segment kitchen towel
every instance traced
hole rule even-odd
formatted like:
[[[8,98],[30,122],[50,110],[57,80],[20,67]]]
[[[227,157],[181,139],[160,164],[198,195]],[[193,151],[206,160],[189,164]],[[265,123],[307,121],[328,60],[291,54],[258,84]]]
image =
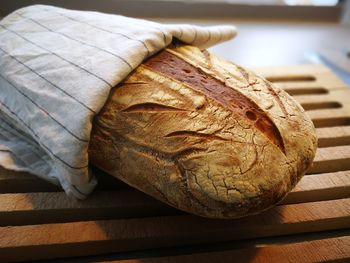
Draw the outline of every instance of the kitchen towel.
[[[115,15],[84,11],[76,11],[44,5],[34,5],[17,10],[0,21],[0,165],[8,169],[26,171],[62,186],[66,193],[79,199],[85,199],[97,184],[96,179],[89,170],[88,161],[88,146],[93,118],[103,106],[111,89],[119,83],[146,58],[169,45],[174,38],[203,49],[231,38],[237,33],[233,26],[202,27],[182,24],[162,24],[144,20]]]

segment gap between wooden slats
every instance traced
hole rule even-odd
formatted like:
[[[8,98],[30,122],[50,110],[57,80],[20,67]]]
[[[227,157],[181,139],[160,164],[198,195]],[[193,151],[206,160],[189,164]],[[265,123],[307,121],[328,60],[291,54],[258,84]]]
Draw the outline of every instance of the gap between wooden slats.
[[[298,88],[294,87],[293,88],[285,87],[282,89],[285,91],[290,95],[293,96],[297,96],[296,98],[299,96],[306,95],[308,96],[318,94],[316,95],[327,94],[329,93],[329,90],[325,88],[321,87],[310,87],[308,88],[303,86],[303,87]]]
[[[25,259],[51,258],[104,253],[112,252],[137,250],[150,248],[213,242],[292,234],[313,232],[346,228],[350,228],[350,198],[337,200],[279,206],[258,215],[234,220],[210,220],[190,215],[129,219],[92,221],[71,223],[49,224],[4,227],[0,227],[0,259],[5,260],[16,258]]]

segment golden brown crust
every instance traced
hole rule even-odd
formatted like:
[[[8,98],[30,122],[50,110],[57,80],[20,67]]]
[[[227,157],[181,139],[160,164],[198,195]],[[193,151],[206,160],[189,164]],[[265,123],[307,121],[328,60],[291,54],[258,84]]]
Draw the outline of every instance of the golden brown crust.
[[[220,59],[207,52],[188,46],[166,49],[141,65],[121,84],[113,90],[105,106],[95,119],[89,149],[89,155],[92,163],[138,189],[182,210],[206,217],[231,218],[257,213],[268,208],[283,198],[295,185],[313,160],[316,148],[316,138],[313,125],[300,106],[288,94],[274,87],[264,79],[233,64]]]
[[[224,83],[207,74],[200,69],[184,61],[173,54],[166,51],[162,51],[158,55],[151,58],[143,64],[146,67],[151,70],[158,72],[167,77],[172,78],[184,84],[193,89],[202,93],[207,97],[214,99],[224,107],[230,110],[234,114],[240,115],[263,133],[284,152],[284,148],[283,141],[279,132],[275,125],[257,105],[247,97],[236,90],[229,87]]]

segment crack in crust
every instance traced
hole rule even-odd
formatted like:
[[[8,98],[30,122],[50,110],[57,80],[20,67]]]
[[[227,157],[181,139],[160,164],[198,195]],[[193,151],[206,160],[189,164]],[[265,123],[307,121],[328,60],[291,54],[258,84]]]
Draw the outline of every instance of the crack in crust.
[[[138,104],[135,104],[128,107],[122,110],[124,112],[152,112],[171,111],[187,111],[184,109],[182,109],[165,105],[154,103],[142,103]]]
[[[211,209],[204,203],[194,196],[189,187],[189,179],[186,171],[179,162],[179,160],[176,160],[175,163],[179,174],[181,178],[182,189],[185,193],[185,195],[189,203],[193,206],[193,201],[194,201],[200,206],[206,210],[210,211]],[[191,175],[195,178],[195,182],[197,180],[196,175]]]
[[[249,74],[248,73],[245,69],[240,66],[236,64],[235,65],[241,74],[243,78],[247,81],[248,84],[250,84],[249,78]]]
[[[158,72],[166,77],[171,78],[186,84],[191,89],[198,91],[211,98],[230,110],[234,114],[240,115],[246,121],[255,127],[267,137],[285,154],[285,149],[282,137],[277,127],[261,108],[243,94],[221,82],[217,79],[204,73],[201,69],[193,66],[182,60],[175,55],[167,51],[163,51],[161,52],[144,63],[145,67]]]
[[[227,141],[227,139],[226,139],[214,134],[210,134],[200,133],[195,131],[191,131],[185,130],[183,131],[176,131],[166,134],[165,137],[195,137],[216,140],[220,140]]]
[[[286,109],[282,101],[279,96],[268,81],[264,80],[263,81],[267,88],[270,94],[274,97],[285,116],[286,117],[288,118],[289,114]],[[241,74],[243,78],[247,81],[249,87],[251,84],[249,79],[249,75],[248,71],[236,64],[235,65]]]
[[[284,105],[279,96],[272,87],[270,83],[268,81],[264,81],[264,82],[268,89],[271,94],[276,100],[280,108],[284,114],[287,119],[289,116],[289,114],[286,109]]]

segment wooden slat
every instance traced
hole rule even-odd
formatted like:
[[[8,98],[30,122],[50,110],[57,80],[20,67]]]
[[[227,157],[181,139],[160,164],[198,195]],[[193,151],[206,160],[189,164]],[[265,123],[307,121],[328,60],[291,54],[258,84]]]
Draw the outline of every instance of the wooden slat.
[[[318,147],[322,147],[322,148],[326,147],[337,146],[346,145],[350,145],[350,126],[338,126],[334,127],[330,127],[320,128],[316,129],[316,133],[318,138]]]
[[[26,260],[84,255],[141,249],[222,241],[301,233],[346,228],[350,228],[350,198],[337,200],[278,206],[259,215],[235,220],[210,220],[189,215],[146,218],[111,220],[53,224],[30,225],[22,226],[0,227],[0,260],[4,261],[17,259]]]
[[[137,263],[141,262],[146,263],[165,263],[180,262],[184,263],[199,262],[233,262],[248,262],[252,263],[267,262],[297,262],[301,263],[306,262],[321,262],[339,260],[350,260],[350,236],[341,236],[343,237],[338,237],[316,240],[301,242],[286,244],[258,244],[252,247],[234,248],[224,251],[216,251],[197,253],[186,255],[179,255],[147,258],[143,257],[136,259],[109,261],[107,262],[133,263]]]
[[[319,110],[323,109],[324,110],[328,109],[341,108],[342,106],[343,105],[339,102],[334,100],[326,100],[328,101],[316,102],[306,102],[301,104],[301,105],[306,111],[315,110]]]
[[[318,103],[330,101],[335,101],[340,103],[344,107],[349,107],[348,102],[350,94],[350,89],[343,89],[339,90],[332,90],[327,93],[328,94],[310,95],[306,95],[294,96],[294,97],[298,102],[302,104],[305,103]]]
[[[324,173],[341,171],[350,170],[350,144],[345,146],[341,146],[321,148],[317,149],[315,158],[311,168],[306,172],[310,174],[317,173]]]
[[[146,195],[139,191],[130,189],[131,190],[105,191],[95,191],[87,200],[81,201],[69,197],[63,192],[26,193],[4,194],[0,194],[0,226],[19,225],[47,223],[82,221],[105,219],[127,218],[182,214],[184,213],[171,207]]]
[[[0,166],[0,193],[11,193],[34,192],[51,192],[64,191],[59,187],[54,185],[34,175],[24,172],[18,172],[7,170]],[[94,167],[92,169],[98,180],[97,190],[111,190],[126,189],[130,189],[131,187],[114,177],[109,175]]]
[[[284,67],[276,66],[260,68],[253,68],[254,71],[263,76],[273,81],[275,85],[276,85],[284,89],[288,89],[319,88],[324,88],[328,90],[346,89],[346,85],[329,70],[329,69],[322,65],[300,65],[296,66],[282,66]]]
[[[350,115],[350,106],[348,101],[350,97],[350,89],[345,90],[340,90],[332,91],[326,95],[317,95],[297,96],[293,97],[307,110],[307,113],[313,120],[318,119],[322,119],[326,118],[331,119],[335,118],[344,117],[349,119]],[[316,128],[318,123],[315,123]],[[349,121],[347,124],[350,125]]]
[[[339,126],[346,126],[350,125],[350,116],[349,111],[350,110],[341,108],[339,109],[315,110],[309,111],[307,113],[312,120],[316,128],[330,127]]]
[[[336,199],[345,198],[350,198],[350,171],[341,171],[341,172],[318,174],[315,174],[304,176],[296,186],[286,197],[280,204],[302,203],[316,201]]]
[[[307,112],[307,113],[313,121],[316,128],[332,127],[343,126],[350,126],[350,105],[348,101],[350,97],[350,89],[346,90],[331,91],[328,95],[310,96],[296,96],[295,98],[302,104],[303,104],[310,108]],[[316,106],[317,105],[316,109],[310,109],[311,108]],[[338,135],[333,134],[334,137]],[[339,133],[338,137],[342,135]],[[319,108],[323,106],[325,108]]]
[[[328,115],[328,116],[323,118],[317,117],[313,118],[312,120],[316,128],[332,127],[343,126],[349,126],[350,124],[350,116],[349,118],[348,114],[343,114],[338,112],[334,112],[334,117],[327,117],[333,114],[329,113],[323,115]],[[316,115],[319,116],[319,114]]]

